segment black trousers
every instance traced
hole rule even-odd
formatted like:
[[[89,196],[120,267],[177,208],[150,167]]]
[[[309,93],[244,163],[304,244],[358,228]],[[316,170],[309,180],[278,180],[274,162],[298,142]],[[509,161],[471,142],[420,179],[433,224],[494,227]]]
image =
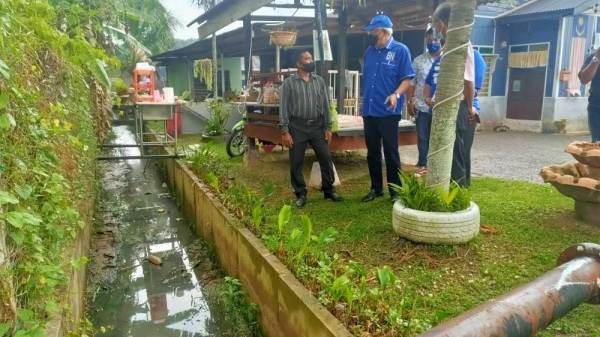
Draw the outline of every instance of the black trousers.
[[[461,101],[458,114],[456,128],[456,136],[453,153],[453,160],[451,174],[451,179],[455,181],[462,187],[469,187],[471,183],[471,151],[474,140],[477,125],[469,120],[469,114],[467,106],[465,102]]]
[[[379,193],[383,191],[382,164],[381,150],[382,144],[384,153],[387,175],[387,183],[401,184],[399,175],[400,163],[400,157],[398,149],[398,126],[401,116],[397,115],[382,117],[364,117],[364,131],[367,148],[367,158],[371,183],[371,189]],[[394,194],[393,190],[388,186],[390,194]]]
[[[311,123],[305,120],[291,117],[289,125],[289,130],[293,140],[293,144],[289,151],[290,173],[292,186],[297,197],[308,194],[303,174],[303,167],[306,147],[310,144],[316,155],[320,166],[322,181],[322,191],[326,194],[334,192],[334,174],[332,161],[328,143],[325,138],[325,130],[321,120],[317,120]]]

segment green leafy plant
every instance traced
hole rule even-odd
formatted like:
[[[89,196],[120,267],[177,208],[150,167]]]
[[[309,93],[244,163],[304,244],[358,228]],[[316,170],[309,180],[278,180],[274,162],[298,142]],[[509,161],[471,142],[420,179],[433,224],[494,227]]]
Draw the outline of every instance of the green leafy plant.
[[[204,82],[208,90],[213,90],[213,65],[211,59],[201,59],[194,61],[194,74],[195,78],[199,79]]]
[[[347,304],[351,306],[354,299],[354,291],[352,283],[350,279],[346,275],[342,275],[334,280],[334,281],[330,288],[330,293],[334,300],[337,301],[344,300]]]
[[[264,220],[264,210],[261,206],[257,206],[252,209],[252,222],[254,226],[255,229],[259,229],[262,224]]]
[[[225,125],[229,117],[229,113],[225,105],[222,100],[218,99],[213,99],[209,101],[209,105],[210,117],[208,121],[205,129],[204,134],[210,136],[215,136],[222,135],[225,130]]]
[[[232,324],[236,331],[236,335],[255,337],[263,336],[263,334],[259,319],[259,308],[256,304],[251,303],[239,280],[231,277],[225,277],[224,282],[219,291],[220,298],[224,305],[228,313],[227,317],[233,320]]]
[[[129,86],[127,84],[124,80],[120,78],[117,78],[112,80],[112,90],[117,94],[115,95],[120,96],[127,95],[128,93]]]
[[[284,205],[280,210],[277,220],[277,228],[279,240],[278,250],[277,251],[280,256],[284,255],[283,233],[284,229],[290,222],[292,213],[292,209],[290,205]]]
[[[189,101],[191,97],[191,92],[188,90],[186,90],[182,92],[179,98],[182,100],[187,101]]]
[[[218,192],[220,191],[220,182],[218,177],[212,172],[207,172],[205,175],[205,177],[209,185]]]
[[[467,209],[470,205],[471,195],[468,190],[459,186],[456,182],[452,182],[448,193],[438,189],[433,189],[427,186],[425,180],[413,174],[410,175],[400,172],[401,186],[394,184],[390,184],[393,190],[398,193],[398,198],[404,206],[412,209],[429,212],[455,212]]]
[[[69,263],[70,248],[83,227],[90,222],[94,190],[95,160],[98,139],[109,127],[110,98],[107,71],[117,65],[116,60],[107,56],[103,51],[99,41],[91,38],[81,24],[81,19],[92,29],[103,29],[87,20],[93,16],[89,7],[74,3],[50,1],[33,2],[22,0],[0,1],[0,113],[0,225],[4,230],[0,239],[6,243],[7,254],[0,264],[0,298],[16,308],[0,326],[0,335],[21,336],[43,336],[46,324],[51,314],[64,309],[60,292],[65,290],[74,266]],[[78,6],[77,13],[71,11]]]
[[[376,273],[377,279],[379,283],[382,288],[386,289],[394,285],[396,281],[396,277],[393,272],[389,266],[385,266],[381,268],[377,268]]]

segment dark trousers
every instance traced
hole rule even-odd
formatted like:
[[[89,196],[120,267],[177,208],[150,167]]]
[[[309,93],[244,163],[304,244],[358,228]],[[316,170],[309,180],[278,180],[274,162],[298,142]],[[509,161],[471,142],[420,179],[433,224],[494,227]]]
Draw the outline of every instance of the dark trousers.
[[[418,159],[417,166],[422,167],[427,166],[427,157],[429,149],[429,144],[431,129],[432,118],[432,114],[429,112],[418,111],[416,121],[416,128],[418,141],[417,144],[419,154]]]
[[[594,105],[588,105],[588,121],[589,127],[591,134],[592,142],[600,142],[600,106]]]
[[[469,114],[467,106],[465,102],[461,101],[458,114],[456,128],[456,136],[453,153],[453,160],[451,174],[451,179],[458,183],[462,187],[469,187],[471,183],[471,151],[474,140],[477,123],[472,123],[469,119]]]
[[[400,158],[398,150],[398,123],[400,119],[399,115],[382,117],[364,117],[364,131],[367,148],[367,157],[368,165],[371,181],[371,189],[379,193],[383,191],[382,166],[381,148],[383,143],[383,152],[384,152],[388,183],[401,184],[399,175],[400,163]],[[389,188],[390,194],[394,194],[393,190]]]
[[[325,139],[325,131],[322,121],[315,121],[311,123],[305,120],[295,118],[291,118],[289,125],[289,129],[294,143],[289,151],[290,171],[292,186],[297,197],[306,195],[307,191],[303,173],[303,168],[305,152],[307,145],[310,144],[316,155],[320,166],[322,181],[322,191],[326,194],[333,192],[334,174],[331,156],[329,149],[329,145]]]

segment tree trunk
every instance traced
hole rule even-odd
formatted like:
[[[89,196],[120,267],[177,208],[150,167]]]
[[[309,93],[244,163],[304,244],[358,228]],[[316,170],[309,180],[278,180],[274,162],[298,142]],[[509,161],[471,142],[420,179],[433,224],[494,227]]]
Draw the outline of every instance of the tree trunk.
[[[7,322],[12,325],[15,321],[16,315],[16,303],[13,284],[12,281],[12,276],[10,272],[10,257],[9,250],[6,244],[6,226],[4,222],[0,221],[0,322]],[[0,213],[2,212],[2,208],[0,205]]]
[[[449,24],[449,30],[444,48],[445,54],[441,63],[436,94],[436,104],[434,108],[428,157],[428,163],[427,186],[438,187],[446,191],[449,189],[453,155],[453,148],[456,135],[455,131],[459,102],[463,99],[462,92],[464,85],[464,74],[467,46],[472,28],[471,26],[452,31],[453,28],[463,27],[472,23],[474,19],[474,12],[476,5],[476,0],[448,0],[452,7]],[[448,53],[458,47],[456,51]]]

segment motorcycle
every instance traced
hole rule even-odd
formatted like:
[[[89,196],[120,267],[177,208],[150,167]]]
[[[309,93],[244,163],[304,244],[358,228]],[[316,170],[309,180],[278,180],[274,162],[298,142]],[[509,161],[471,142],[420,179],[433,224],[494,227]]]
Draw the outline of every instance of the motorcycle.
[[[244,118],[235,124],[232,129],[229,137],[226,144],[226,150],[228,155],[233,158],[239,156],[243,155],[246,149],[247,138],[244,134],[244,128],[246,124],[246,119],[244,115]]]

